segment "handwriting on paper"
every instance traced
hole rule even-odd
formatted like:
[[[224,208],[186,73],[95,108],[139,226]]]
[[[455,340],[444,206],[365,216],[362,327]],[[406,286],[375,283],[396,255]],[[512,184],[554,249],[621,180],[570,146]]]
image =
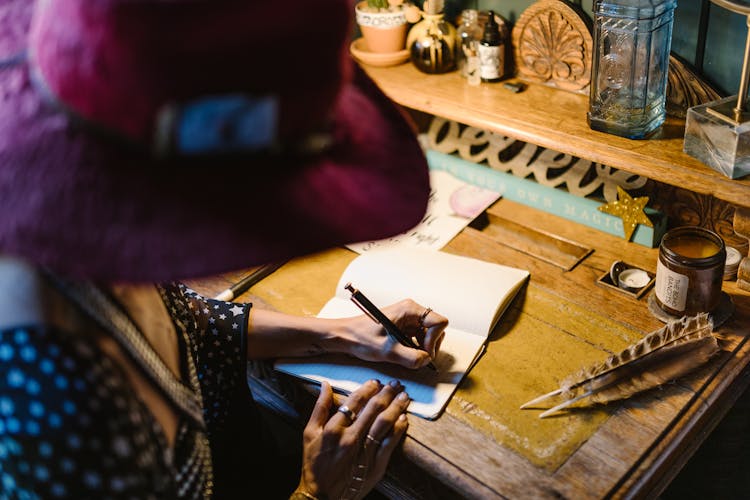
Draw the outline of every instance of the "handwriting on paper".
[[[347,245],[353,251],[363,253],[371,250],[402,246],[409,246],[427,248],[438,250],[444,246],[475,218],[500,197],[498,192],[475,186],[463,181],[444,171],[430,171],[431,192],[425,216],[418,225],[408,231],[387,239],[363,242]]]

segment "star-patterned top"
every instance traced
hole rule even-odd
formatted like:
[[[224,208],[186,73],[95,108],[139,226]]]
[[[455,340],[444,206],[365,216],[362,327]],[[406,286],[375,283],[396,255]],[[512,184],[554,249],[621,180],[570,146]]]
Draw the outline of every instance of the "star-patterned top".
[[[223,435],[236,435],[237,430],[227,428],[236,405],[250,402],[246,381],[245,324],[250,305],[221,302],[204,298],[180,283],[159,287],[166,305],[184,342],[180,342],[181,367],[186,368],[187,356],[192,356],[198,373],[206,428],[205,433],[188,418],[181,418],[174,447],[170,450],[161,429],[150,411],[136,395],[119,366],[104,354],[84,332],[71,332],[43,324],[0,330],[0,498],[203,498],[210,473],[206,471],[199,444],[207,435],[212,457],[225,452],[220,447],[228,441]]]

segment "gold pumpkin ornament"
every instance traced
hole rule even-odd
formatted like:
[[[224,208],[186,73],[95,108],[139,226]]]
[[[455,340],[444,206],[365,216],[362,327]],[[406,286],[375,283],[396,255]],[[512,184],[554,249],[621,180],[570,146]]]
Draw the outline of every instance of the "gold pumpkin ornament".
[[[442,0],[432,0],[424,3],[423,19],[412,27],[407,37],[406,45],[410,52],[410,58],[413,64],[421,71],[432,74],[448,72],[456,68],[456,47],[457,39],[455,27],[444,19],[443,4]]]

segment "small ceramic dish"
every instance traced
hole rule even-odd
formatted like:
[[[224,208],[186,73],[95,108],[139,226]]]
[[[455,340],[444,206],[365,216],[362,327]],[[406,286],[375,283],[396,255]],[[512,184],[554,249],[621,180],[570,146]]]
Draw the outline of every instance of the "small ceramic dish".
[[[375,53],[368,51],[364,39],[361,37],[354,40],[350,46],[350,51],[354,58],[360,62],[368,65],[384,67],[397,65],[406,62],[409,58],[409,51],[406,49],[396,52],[386,53]]]
[[[651,287],[656,279],[654,274],[622,261],[615,261],[611,266],[610,270],[602,275],[597,281],[597,284],[626,294],[636,299],[640,299]]]

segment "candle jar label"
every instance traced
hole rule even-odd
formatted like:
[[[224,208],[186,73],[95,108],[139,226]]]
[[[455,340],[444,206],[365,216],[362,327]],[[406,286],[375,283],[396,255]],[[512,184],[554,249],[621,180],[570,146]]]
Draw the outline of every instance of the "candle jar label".
[[[724,242],[718,234],[704,228],[687,226],[670,230],[662,238],[657,266],[655,293],[656,302],[663,311],[672,315],[694,315],[701,312],[711,312],[720,302],[726,252]]]
[[[681,312],[685,310],[689,281],[688,277],[668,269],[661,261],[658,260],[655,284],[655,291],[657,299],[664,305],[676,311]]]

